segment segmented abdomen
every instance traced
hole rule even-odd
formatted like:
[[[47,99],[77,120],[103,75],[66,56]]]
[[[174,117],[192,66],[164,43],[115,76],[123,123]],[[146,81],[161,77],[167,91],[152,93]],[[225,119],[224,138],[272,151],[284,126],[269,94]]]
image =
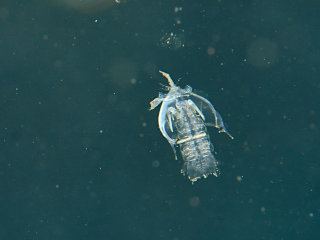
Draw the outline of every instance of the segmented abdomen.
[[[218,177],[218,169],[216,160],[213,154],[213,147],[210,140],[206,127],[203,120],[196,112],[189,103],[185,100],[186,101],[180,101],[176,103],[176,111],[175,111],[173,124],[177,133],[178,141],[176,142],[179,146],[180,150],[183,160],[183,164],[182,173],[188,176],[191,181],[193,182],[202,177],[207,177],[210,173]]]

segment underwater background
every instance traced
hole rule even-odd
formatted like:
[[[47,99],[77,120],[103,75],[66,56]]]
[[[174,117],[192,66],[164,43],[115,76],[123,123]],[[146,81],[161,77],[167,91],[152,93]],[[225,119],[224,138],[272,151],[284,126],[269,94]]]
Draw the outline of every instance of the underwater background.
[[[245,0],[241,1],[205,0],[194,1],[180,0],[149,1],[145,0],[1,0],[0,12],[0,239],[52,240],[149,239],[159,240],[218,239],[228,240],[241,239],[320,239],[320,161],[319,156],[320,84],[319,3],[312,1]],[[168,72],[179,87],[191,86],[212,102],[221,115],[228,130],[234,136],[233,140],[211,128],[209,130],[220,166],[221,176],[210,176],[193,184],[180,173],[181,160],[175,161],[172,149],[158,129],[158,109],[149,112],[149,102],[163,92],[166,81],[158,70]]]

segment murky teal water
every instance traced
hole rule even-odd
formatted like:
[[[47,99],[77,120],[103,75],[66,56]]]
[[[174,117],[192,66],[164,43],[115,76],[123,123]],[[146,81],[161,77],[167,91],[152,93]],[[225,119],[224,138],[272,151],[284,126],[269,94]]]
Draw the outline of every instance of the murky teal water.
[[[224,239],[287,239],[294,240],[319,238],[320,165],[319,160],[319,49],[318,12],[315,6],[298,1],[198,1],[194,2],[180,1],[83,1],[81,6],[77,1],[7,1],[0,6],[1,35],[0,40],[0,169],[1,239],[98,239]],[[155,98],[165,82],[157,70],[168,71],[180,86],[190,85],[213,103],[222,116],[228,129],[236,139],[231,141],[225,136],[209,128],[222,174],[218,178],[211,176],[192,185],[180,172],[181,160],[175,161],[171,148],[157,128],[157,111],[148,111],[150,101]]]

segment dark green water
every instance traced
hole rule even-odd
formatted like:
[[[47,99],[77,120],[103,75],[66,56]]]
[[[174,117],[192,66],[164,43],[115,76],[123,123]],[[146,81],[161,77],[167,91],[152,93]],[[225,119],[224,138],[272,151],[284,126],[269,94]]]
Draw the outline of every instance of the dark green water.
[[[281,239],[285,240],[320,239],[320,216],[319,104],[320,98],[319,65],[320,61],[318,5],[307,4],[303,1],[146,1],[130,0],[104,4],[98,1],[87,1],[88,5],[78,7],[79,1],[29,1],[3,0],[0,9],[0,219],[0,239],[52,240],[153,239],[157,240],[230,239]],[[162,136],[157,125],[158,110],[148,111],[149,103],[164,88],[159,85],[167,83],[157,70],[167,71],[181,87],[190,85],[211,101],[222,116],[227,127],[236,139],[231,140],[226,136],[209,129],[220,164],[221,174],[218,178],[211,176],[192,185],[180,172],[181,162],[175,160],[170,146]]]

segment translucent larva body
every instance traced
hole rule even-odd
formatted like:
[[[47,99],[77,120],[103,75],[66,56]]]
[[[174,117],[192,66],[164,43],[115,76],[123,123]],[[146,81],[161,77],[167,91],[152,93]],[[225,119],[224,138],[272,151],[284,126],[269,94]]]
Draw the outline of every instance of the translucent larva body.
[[[150,102],[150,111],[161,104],[158,119],[159,128],[162,134],[168,141],[172,148],[177,160],[176,148],[178,146],[183,160],[183,165],[181,172],[189,178],[191,182],[195,182],[202,177],[206,177],[211,174],[217,176],[220,174],[214,154],[214,149],[207,131],[207,126],[213,126],[218,128],[219,132],[225,132],[232,140],[233,138],[226,129],[220,115],[209,101],[201,96],[192,92],[190,85],[183,89],[175,85],[169,74],[159,71],[163,76],[167,78],[169,84],[167,94],[160,93],[159,97]]]

